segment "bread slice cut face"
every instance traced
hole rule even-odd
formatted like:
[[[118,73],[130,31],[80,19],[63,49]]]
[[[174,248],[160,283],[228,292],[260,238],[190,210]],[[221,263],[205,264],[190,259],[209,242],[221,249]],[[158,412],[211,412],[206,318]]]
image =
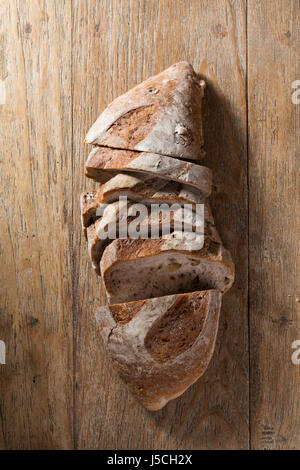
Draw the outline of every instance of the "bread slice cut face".
[[[178,237],[175,231],[171,235],[157,239],[114,240],[104,251],[100,264],[100,268],[110,305],[118,303],[162,296],[169,294],[189,292],[206,289],[217,289],[224,293],[231,287],[234,279],[234,266],[229,252],[221,245],[208,236],[204,237],[204,246],[199,249],[199,243],[194,233],[191,241],[188,231]]]

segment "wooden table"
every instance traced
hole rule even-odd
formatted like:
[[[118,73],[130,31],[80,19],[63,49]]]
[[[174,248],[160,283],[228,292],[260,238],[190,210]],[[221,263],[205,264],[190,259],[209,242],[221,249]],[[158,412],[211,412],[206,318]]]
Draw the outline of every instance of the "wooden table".
[[[300,357],[292,346],[300,338],[299,245],[299,168],[300,98],[293,86],[300,88],[300,63],[299,0],[8,0],[0,0],[0,31],[1,271],[0,338],[6,344],[6,365],[0,365],[0,449],[33,449],[295,449],[300,447]],[[114,371],[102,346],[93,315],[94,309],[105,297],[91,268],[80,229],[79,196],[84,189],[95,186],[84,177],[84,163],[89,149],[83,142],[88,127],[112,99],[144,79],[180,60],[188,60],[208,81],[205,105],[206,164],[214,171],[213,209],[223,242],[231,250],[236,266],[236,282],[224,299],[218,340],[213,360],[205,375],[186,393],[159,412],[146,412],[128,393]]]

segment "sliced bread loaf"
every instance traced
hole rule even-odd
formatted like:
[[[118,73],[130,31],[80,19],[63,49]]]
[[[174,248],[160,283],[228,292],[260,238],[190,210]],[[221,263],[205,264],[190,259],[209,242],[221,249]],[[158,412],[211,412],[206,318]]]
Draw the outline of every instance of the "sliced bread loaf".
[[[151,153],[113,149],[102,147],[95,147],[89,154],[86,164],[86,176],[91,178],[99,182],[104,183],[117,173],[123,172],[136,173],[142,173],[185,184],[199,189],[205,198],[210,195],[212,182],[212,174],[209,168],[163,155]]]
[[[155,76],[148,79],[126,93],[115,99],[98,118],[86,136],[86,142],[114,148],[128,149],[167,155],[179,158],[194,159],[201,159],[204,155],[201,110],[201,103],[204,92],[205,82],[198,77],[191,65],[186,62],[181,62],[171,66],[166,70]]]
[[[213,290],[184,294],[178,294],[97,308],[96,319],[101,329],[101,334],[114,365],[117,369],[121,378],[128,384],[130,390],[143,405],[150,410],[157,410],[165,406],[167,402],[179,396],[204,373],[210,362],[214,349],[217,334],[222,295],[219,291]]]
[[[193,241],[189,240],[188,233],[184,233],[184,239],[174,231],[171,235],[157,239],[114,240],[104,251],[100,264],[100,268],[110,304],[163,296],[169,294],[187,292],[204,289],[217,289],[225,293],[231,286],[234,279],[234,266],[229,252],[219,243],[206,235],[203,248],[193,233]]]
[[[119,224],[124,222],[129,231],[128,235],[130,239],[130,222],[134,221],[136,215],[133,211],[135,203],[128,203],[126,212],[126,202],[117,201],[108,205],[105,209],[102,217],[98,218],[95,223],[87,227],[88,249],[94,270],[100,276],[100,261],[105,248],[117,238],[124,237],[124,235],[120,235]],[[169,226],[171,233],[182,229],[181,214],[181,209],[175,210],[170,213],[164,209],[155,214],[149,207],[146,216],[139,216],[139,230],[141,238],[146,238],[151,235],[157,234],[157,236],[166,235]],[[204,233],[217,243],[222,243],[215,227],[206,222],[204,226],[204,220],[193,211],[188,211],[185,216],[185,225],[184,229],[193,232],[200,234]],[[111,235],[108,234],[108,226],[114,227],[114,222],[116,230],[111,232]]]

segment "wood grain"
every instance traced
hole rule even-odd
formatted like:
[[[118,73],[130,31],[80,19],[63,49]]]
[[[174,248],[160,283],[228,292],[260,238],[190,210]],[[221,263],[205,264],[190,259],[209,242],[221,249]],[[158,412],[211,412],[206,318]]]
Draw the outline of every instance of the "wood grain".
[[[218,225],[226,246],[232,251],[237,269],[237,280],[233,289],[224,298],[219,338],[212,364],[201,380],[179,399],[171,403],[160,412],[152,413],[145,411],[128,393],[125,386],[118,378],[103,348],[93,317],[94,307],[105,299],[99,292],[98,282],[91,270],[84,241],[75,260],[76,298],[76,365],[75,436],[77,448],[120,449],[179,449],[248,448],[248,357],[247,262],[246,85],[245,71],[246,57],[246,19],[244,2],[208,1],[117,1],[74,1],[73,36],[73,108],[74,196],[93,185],[83,179],[83,167],[88,151],[82,140],[90,125],[111,100],[139,82],[179,60],[187,60],[207,78],[209,86],[206,99],[205,132],[208,152],[207,163],[214,171],[215,187],[213,205]],[[74,253],[79,245],[79,231],[75,231]],[[79,220],[79,207],[73,216]]]
[[[291,362],[292,342],[300,338],[299,299],[300,266],[299,261],[299,174],[300,106],[292,103],[292,82],[300,78],[299,48],[300,42],[299,20],[300,4],[298,0],[281,0],[275,3],[270,0],[263,1],[248,0],[248,39],[249,141],[250,239],[250,271],[251,405],[251,444],[254,449],[299,449],[300,441],[300,367]]]
[[[0,448],[29,449],[71,448],[73,444],[72,421],[73,417],[72,376],[72,292],[71,277],[72,251],[72,177],[71,138],[71,2],[58,0],[40,1],[0,1],[0,79],[5,81],[6,102],[0,106],[1,198],[1,303],[0,336],[7,346],[7,364],[0,366]]]
[[[0,0],[0,277],[0,339],[6,342],[6,365],[0,365],[0,449],[248,449],[295,449],[300,447],[300,368],[291,361],[293,341],[300,339],[299,310],[299,168],[300,106],[292,103],[292,82],[300,79],[298,18],[300,14],[300,0],[63,0]],[[85,189],[98,186],[84,177],[84,163],[89,150],[83,141],[88,128],[111,100],[151,75],[179,60],[190,61],[207,81],[204,118],[207,155],[206,164],[213,169],[214,181],[212,208],[224,244],[232,252],[236,267],[236,280],[233,288],[224,296],[218,340],[212,363],[203,377],[181,397],[159,412],[147,412],[131,397],[113,369],[101,342],[94,318],[94,308],[105,301],[104,291],[92,270],[80,230],[79,195]],[[248,312],[248,254],[250,263],[249,308]]]

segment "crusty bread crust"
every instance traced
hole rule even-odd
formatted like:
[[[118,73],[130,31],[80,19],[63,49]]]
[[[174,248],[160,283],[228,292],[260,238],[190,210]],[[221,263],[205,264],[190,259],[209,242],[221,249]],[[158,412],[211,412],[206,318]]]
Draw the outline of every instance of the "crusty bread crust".
[[[96,319],[101,329],[101,335],[107,347],[110,356],[121,377],[128,385],[130,390],[143,405],[150,410],[159,410],[171,400],[178,397],[204,373],[210,362],[214,349],[218,326],[222,295],[219,291],[213,290],[184,294],[179,294],[116,305],[97,308]],[[161,333],[162,327],[165,333],[164,337]]]
[[[96,214],[97,208],[99,204],[97,196],[97,190],[89,190],[81,194],[80,199],[81,220],[81,224],[84,236],[87,240],[87,233],[86,228],[95,222],[96,218]]]
[[[156,153],[173,157],[198,160],[204,157],[201,105],[205,84],[194,71],[191,65],[186,62],[181,62],[173,65],[159,74],[148,79],[114,100],[98,118],[89,131],[86,137],[86,142],[103,146]]]
[[[209,168],[163,155],[151,153],[105,148],[107,147],[95,147],[89,154],[86,164],[86,176],[102,183],[106,182],[117,173],[124,172],[135,173],[135,172],[148,174],[172,181],[175,181],[198,188],[206,198],[210,195],[212,183],[212,174]]]

